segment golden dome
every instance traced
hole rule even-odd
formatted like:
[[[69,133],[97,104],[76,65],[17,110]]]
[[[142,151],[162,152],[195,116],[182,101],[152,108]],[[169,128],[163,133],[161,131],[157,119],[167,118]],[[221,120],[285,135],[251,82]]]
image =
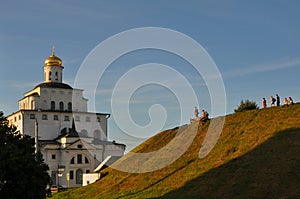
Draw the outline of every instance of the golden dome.
[[[46,59],[44,63],[45,63],[45,66],[62,66],[62,61],[59,57],[55,56],[54,50],[54,46],[52,49],[52,55]]]

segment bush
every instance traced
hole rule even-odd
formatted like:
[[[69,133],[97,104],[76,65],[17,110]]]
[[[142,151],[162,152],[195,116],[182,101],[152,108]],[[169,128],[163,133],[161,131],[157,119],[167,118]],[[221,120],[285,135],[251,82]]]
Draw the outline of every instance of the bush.
[[[244,111],[257,109],[259,108],[256,102],[255,101],[245,100],[246,101],[242,100],[240,103],[240,104],[237,109],[233,110],[236,112],[234,113],[240,112],[244,112]]]

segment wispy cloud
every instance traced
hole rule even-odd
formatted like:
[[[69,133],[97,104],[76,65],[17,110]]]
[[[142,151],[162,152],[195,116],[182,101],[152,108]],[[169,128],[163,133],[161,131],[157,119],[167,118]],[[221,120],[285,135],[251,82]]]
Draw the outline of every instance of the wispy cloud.
[[[273,71],[282,69],[287,68],[294,67],[298,65],[300,65],[300,58],[296,58],[291,60],[280,61],[269,63],[261,64],[247,67],[232,71],[228,72],[226,72],[222,74],[223,78],[232,78],[244,76],[253,74],[258,73]]]
[[[26,90],[30,89],[35,88],[33,87],[37,85],[37,82],[31,82],[23,83],[19,81],[8,80],[2,81],[2,85],[1,83],[0,88],[8,88],[8,87],[12,88],[23,89],[21,90],[28,89]]]

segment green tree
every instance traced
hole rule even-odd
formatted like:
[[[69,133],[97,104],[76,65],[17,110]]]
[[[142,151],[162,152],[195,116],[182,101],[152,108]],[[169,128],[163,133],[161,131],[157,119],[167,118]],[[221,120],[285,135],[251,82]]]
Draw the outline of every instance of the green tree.
[[[257,109],[259,108],[256,102],[255,101],[245,100],[246,101],[242,100],[239,105],[237,109],[233,110],[236,112],[234,113],[240,112],[244,112],[244,111]]]
[[[44,163],[42,158],[42,154],[39,152],[35,155],[34,139],[27,135],[22,135],[17,132],[15,126],[10,126],[8,122],[0,110],[0,198],[45,198],[46,191],[45,190],[47,185],[50,181],[50,177],[47,172],[48,166]]]

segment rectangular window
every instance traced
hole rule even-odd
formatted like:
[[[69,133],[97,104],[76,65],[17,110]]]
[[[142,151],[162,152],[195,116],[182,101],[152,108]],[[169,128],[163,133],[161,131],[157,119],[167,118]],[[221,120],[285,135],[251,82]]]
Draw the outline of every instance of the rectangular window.
[[[97,117],[97,122],[100,122],[100,117]]]
[[[35,119],[35,114],[30,114],[30,119]]]
[[[56,155],[54,154],[52,154],[52,159],[56,159]]]
[[[90,117],[88,115],[86,118],[86,122],[90,122]]]
[[[21,120],[21,115],[19,115],[19,120]]]
[[[58,115],[53,115],[53,120],[58,120]]]
[[[70,121],[69,118],[69,116],[64,116],[64,121]]]
[[[17,121],[17,117],[14,117],[14,121],[16,122]]]
[[[82,155],[81,154],[77,154],[77,162],[78,164],[82,164]]]
[[[80,121],[80,116],[75,116],[75,121]]]
[[[42,120],[47,120],[47,115],[45,114],[42,115]]]
[[[69,173],[70,177],[70,180],[74,179],[74,171],[72,170],[70,170],[70,175]]]

